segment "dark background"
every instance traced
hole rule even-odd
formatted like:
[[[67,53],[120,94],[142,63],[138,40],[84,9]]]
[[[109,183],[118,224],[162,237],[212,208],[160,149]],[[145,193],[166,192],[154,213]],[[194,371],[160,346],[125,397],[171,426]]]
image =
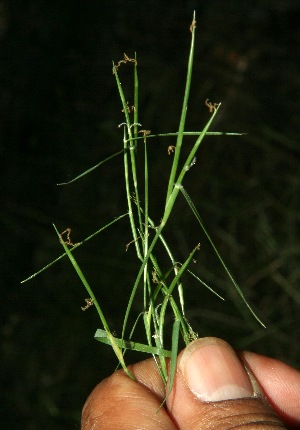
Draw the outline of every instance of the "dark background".
[[[121,156],[70,186],[58,187],[56,183],[72,178],[121,148],[123,134],[117,126],[123,120],[120,101],[112,72],[112,60],[119,61],[125,54],[138,56],[140,84],[140,122],[154,133],[176,131],[180,115],[190,38],[189,28],[194,8],[198,12],[194,70],[187,124],[188,130],[200,130],[210,117],[204,102],[206,98],[223,103],[213,130],[246,132],[247,136],[207,138],[202,145],[196,164],[186,178],[185,186],[245,294],[267,326],[264,330],[245,315],[226,278],[183,199],[179,200],[166,235],[179,261],[183,261],[199,240],[201,245],[197,266],[198,274],[227,298],[224,304],[187,278],[186,304],[189,321],[200,336],[211,335],[221,336],[238,348],[246,348],[281,359],[299,368],[300,311],[299,270],[300,173],[299,168],[299,4],[298,0],[162,1],[81,0],[73,1],[12,0],[0,2],[0,60],[1,248],[1,427],[12,429],[78,429],[82,405],[92,388],[115,368],[116,361],[109,347],[96,342],[92,337],[100,324],[94,308],[81,312],[87,295],[68,261],[63,260],[22,286],[21,281],[60,255],[61,249],[51,223],[55,223],[60,231],[72,227],[72,241],[79,241],[127,210]],[[101,304],[112,328],[120,335],[122,318],[137,269],[133,246],[125,253],[125,246],[131,239],[128,222],[125,218],[76,252],[77,259]],[[166,148],[174,142],[166,139],[149,143],[151,180],[151,215],[159,223],[170,162]],[[128,100],[132,103],[132,69],[131,65],[120,68],[120,76]],[[142,357],[128,355],[128,362]],[[138,303],[134,311],[137,315],[141,308]]]

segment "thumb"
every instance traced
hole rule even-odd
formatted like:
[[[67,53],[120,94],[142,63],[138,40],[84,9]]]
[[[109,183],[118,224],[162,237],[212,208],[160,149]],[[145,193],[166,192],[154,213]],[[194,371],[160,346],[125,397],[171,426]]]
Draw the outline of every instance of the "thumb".
[[[207,337],[192,342],[179,356],[177,370],[172,390],[167,400],[168,412],[181,430],[208,430],[212,429],[225,430],[235,428],[248,430],[252,429],[259,430],[273,430],[285,427],[269,405],[253,376],[247,371],[234,351],[227,343],[220,339]]]

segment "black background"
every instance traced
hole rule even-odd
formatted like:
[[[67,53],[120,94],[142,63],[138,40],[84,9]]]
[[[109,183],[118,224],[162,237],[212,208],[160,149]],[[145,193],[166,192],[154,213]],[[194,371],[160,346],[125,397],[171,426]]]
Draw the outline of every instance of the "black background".
[[[299,368],[299,253],[299,186],[299,2],[290,0],[228,1],[217,0],[199,1],[73,1],[11,0],[0,2],[0,66],[1,244],[1,428],[52,429],[80,428],[80,411],[87,396],[96,383],[113,371],[117,363],[109,347],[97,343],[92,337],[100,324],[94,308],[82,313],[81,308],[87,295],[68,261],[61,261],[26,284],[19,283],[61,254],[61,249],[51,223],[55,223],[60,231],[72,227],[72,241],[80,241],[126,210],[122,157],[117,158],[72,185],[58,188],[57,183],[72,178],[121,148],[123,132],[116,126],[123,121],[121,105],[112,71],[112,60],[119,61],[125,53],[132,57],[137,53],[140,84],[140,122],[154,133],[176,131],[182,103],[190,38],[189,27],[194,9],[198,15],[194,69],[187,123],[188,130],[200,130],[210,117],[204,102],[206,98],[223,104],[212,130],[246,132],[244,137],[207,137],[201,148],[196,164],[187,176],[185,186],[245,294],[267,326],[264,330],[238,311],[241,306],[183,199],[179,200],[166,235],[179,261],[183,261],[198,241],[202,242],[197,264],[199,275],[226,297],[226,303],[221,302],[187,279],[186,305],[188,318],[199,336],[212,335],[221,336],[238,348],[246,348],[281,359]],[[132,239],[126,217],[76,252],[78,261],[101,303],[112,329],[120,334],[122,317],[138,267],[132,246],[126,254],[125,246]],[[170,164],[167,148],[172,141],[167,139],[149,143],[151,183],[150,211],[155,221],[159,222]],[[120,77],[128,99],[132,103],[132,66],[120,67]],[[128,362],[142,357],[128,355]],[[137,315],[141,308],[138,302],[134,311]]]

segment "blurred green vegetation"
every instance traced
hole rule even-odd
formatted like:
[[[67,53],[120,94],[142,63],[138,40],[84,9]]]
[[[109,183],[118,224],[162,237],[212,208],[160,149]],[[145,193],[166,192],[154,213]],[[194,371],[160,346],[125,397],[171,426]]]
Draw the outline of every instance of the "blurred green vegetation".
[[[207,138],[185,183],[186,188],[245,294],[266,324],[268,329],[262,329],[240,314],[238,302],[183,199],[178,204],[167,235],[181,261],[199,240],[201,245],[197,266],[200,275],[227,298],[225,305],[187,279],[187,316],[200,336],[211,335],[221,336],[238,348],[246,348],[281,359],[299,368],[300,347],[299,238],[300,207],[299,136],[299,2],[290,0],[172,2],[172,7],[160,1],[82,0],[73,1],[11,0],[0,2],[0,66],[1,242],[1,424],[3,428],[28,430],[78,428],[82,405],[95,384],[114,370],[116,363],[111,349],[94,341],[93,336],[100,323],[93,309],[81,312],[86,294],[69,263],[63,260],[26,285],[19,282],[62,253],[50,222],[55,222],[60,230],[72,227],[72,241],[79,241],[126,210],[121,157],[105,165],[80,181],[65,187],[56,187],[57,183],[71,178],[120,149],[122,136],[117,126],[122,120],[121,106],[111,71],[112,61],[137,52],[140,81],[140,119],[144,127],[156,133],[176,131],[182,102],[189,42],[189,26],[194,8],[197,13],[197,32],[194,74],[187,129],[200,130],[210,115],[204,105],[205,98],[222,103],[221,113],[214,126],[214,130],[246,132],[244,137]],[[131,238],[128,222],[124,219],[77,252],[77,258],[105,311],[112,328],[120,334],[120,325],[136,269],[133,248],[125,252],[125,247]],[[159,222],[162,211],[160,205],[170,162],[166,151],[170,140],[149,143],[152,180],[150,214]],[[131,103],[132,71],[130,67],[121,70],[121,80]],[[128,360],[138,360],[139,356],[134,355]]]

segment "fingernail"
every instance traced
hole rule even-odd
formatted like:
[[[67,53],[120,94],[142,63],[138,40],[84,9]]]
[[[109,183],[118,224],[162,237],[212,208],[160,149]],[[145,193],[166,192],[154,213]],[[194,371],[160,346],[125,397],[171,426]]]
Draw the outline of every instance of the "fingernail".
[[[226,342],[220,339],[208,337],[199,339],[187,346],[181,358],[179,366],[185,380],[189,388],[195,396],[204,401],[218,401],[256,396],[246,372],[235,352]]]

